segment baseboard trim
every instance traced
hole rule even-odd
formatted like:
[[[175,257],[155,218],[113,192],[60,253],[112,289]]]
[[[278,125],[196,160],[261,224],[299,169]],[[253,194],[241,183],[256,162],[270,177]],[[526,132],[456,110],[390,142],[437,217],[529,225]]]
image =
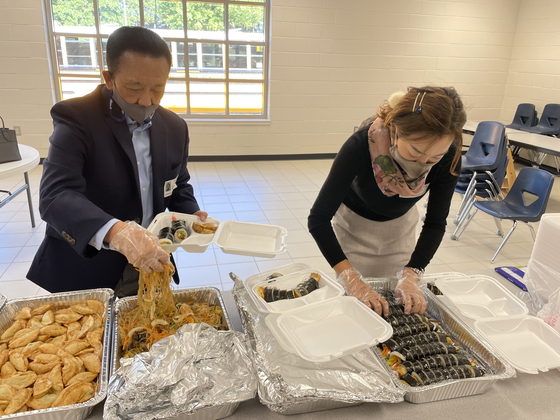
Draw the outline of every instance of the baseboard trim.
[[[336,153],[320,153],[316,154],[285,154],[263,155],[219,155],[197,156],[189,156],[189,162],[216,162],[239,161],[271,161],[294,160],[309,160],[332,159],[336,156]]]
[[[271,161],[294,160],[311,160],[334,159],[337,153],[319,153],[317,154],[286,154],[264,155],[215,155],[189,156],[189,162],[217,162],[240,161]],[[39,158],[41,166],[46,158]]]

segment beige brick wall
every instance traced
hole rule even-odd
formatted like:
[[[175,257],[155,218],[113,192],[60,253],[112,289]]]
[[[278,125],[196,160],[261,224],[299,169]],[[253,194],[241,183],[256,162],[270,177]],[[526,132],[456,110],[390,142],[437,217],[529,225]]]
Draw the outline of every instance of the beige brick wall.
[[[48,147],[48,138],[52,130],[52,123],[49,112],[54,100],[46,49],[45,32],[41,0],[0,0],[0,113],[9,127],[20,126],[23,134],[18,139],[21,143],[36,147],[42,156],[46,156]]]
[[[545,105],[549,103],[560,103],[560,2],[556,0],[522,0],[520,8],[517,27],[500,116],[500,120],[507,124],[511,122],[518,104],[526,102],[535,104],[539,117]]]
[[[493,0],[435,1],[403,0],[273,0],[271,34],[270,123],[206,123],[190,122],[192,137],[191,155],[330,153],[336,151],[360,121],[373,113],[378,105],[394,91],[425,84],[454,85],[463,96],[469,109],[469,119],[500,119],[516,31],[519,8],[529,2]],[[0,111],[10,126],[20,125],[24,131],[20,141],[38,148],[42,156],[46,156],[51,126],[48,111],[53,102],[43,25],[41,0],[0,0]]]

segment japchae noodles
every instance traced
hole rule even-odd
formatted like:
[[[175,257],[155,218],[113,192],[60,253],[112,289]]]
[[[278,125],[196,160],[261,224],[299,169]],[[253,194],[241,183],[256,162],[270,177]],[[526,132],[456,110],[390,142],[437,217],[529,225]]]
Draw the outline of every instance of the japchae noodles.
[[[132,357],[136,354],[149,350],[154,343],[165,337],[174,334],[176,330],[184,324],[204,322],[218,329],[225,329],[226,325],[222,315],[222,310],[218,305],[212,306],[207,303],[194,301],[175,303],[170,285],[174,269],[172,265],[166,265],[162,273],[154,272],[148,274],[140,270],[137,302],[138,306],[133,310],[119,313],[119,344],[121,345],[123,357]]]

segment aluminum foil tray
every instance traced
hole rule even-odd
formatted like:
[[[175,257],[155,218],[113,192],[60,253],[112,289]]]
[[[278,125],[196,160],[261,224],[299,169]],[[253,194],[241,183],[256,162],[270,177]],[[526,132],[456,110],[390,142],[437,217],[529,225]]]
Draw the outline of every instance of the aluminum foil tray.
[[[283,349],[268,328],[263,317],[267,314],[261,313],[255,306],[241,279],[229,273],[235,283],[233,293],[250,347],[259,382],[258,391],[260,401],[272,411],[282,415],[292,415],[359,405],[365,402],[380,402],[397,403],[403,401],[404,392],[395,388],[390,375],[369,347],[352,355],[326,363],[315,363],[307,361]],[[348,382],[352,384],[351,388],[347,387]],[[368,371],[366,377],[361,375]],[[322,379],[318,382],[316,375]]]
[[[97,394],[89,400],[82,403],[60,407],[36,410],[2,416],[2,420],[9,420],[13,419],[22,420],[83,420],[91,413],[93,407],[105,399],[107,392],[111,345],[111,334],[114,294],[112,289],[104,288],[98,289],[60,293],[30,298],[24,298],[7,301],[0,313],[0,331],[6,328],[13,322],[13,318],[20,309],[26,306],[37,307],[48,303],[52,304],[57,308],[63,308],[87,299],[97,299],[105,304],[105,314],[106,320],[103,341],[103,351],[101,371],[98,378],[98,387]]]
[[[441,303],[436,296],[427,289],[423,288],[428,305],[427,316],[441,320],[440,324],[445,331],[461,342],[487,371],[486,375],[482,377],[457,380],[448,380],[427,386],[411,387],[404,384],[393,374],[392,379],[396,387],[406,393],[405,400],[414,403],[424,403],[475,395],[485,393],[496,381],[516,377],[515,369],[508,362],[501,360],[492,353],[490,345],[480,337]],[[366,278],[365,281],[375,290],[389,289],[395,290],[397,279],[382,279]],[[373,349],[377,357],[382,360],[385,368],[391,373],[391,369],[384,360],[381,354],[377,349]]]
[[[173,295],[176,302],[188,302],[194,300],[206,302],[210,305],[219,305],[222,309],[225,322],[229,330],[234,330],[221,294],[218,288],[211,287],[205,287],[201,288],[174,290]],[[122,311],[127,312],[137,307],[137,297],[133,296],[120,299],[114,304],[113,329],[111,375],[113,375],[119,366],[122,350],[119,345],[118,333],[119,313]],[[234,403],[205,408],[192,413],[174,417],[168,420],[217,420],[232,415],[240,403]]]
[[[305,402],[291,406],[287,408],[284,408],[277,413],[284,415],[293,415],[309,413],[318,411],[329,410],[339,408],[351,407],[363,404],[362,402],[352,403],[343,402],[331,400],[322,399],[317,401]]]
[[[0,311],[1,311],[3,307],[7,300],[5,296],[1,294],[0,295]]]

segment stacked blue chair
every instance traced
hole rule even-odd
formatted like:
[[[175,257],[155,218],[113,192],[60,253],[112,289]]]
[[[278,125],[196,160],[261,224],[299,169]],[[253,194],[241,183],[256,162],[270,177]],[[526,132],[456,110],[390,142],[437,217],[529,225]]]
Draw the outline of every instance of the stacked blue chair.
[[[457,226],[450,238],[457,241],[478,210],[474,205],[478,198],[492,201],[503,199],[501,188],[506,173],[508,161],[508,148],[504,125],[498,122],[486,121],[479,124],[466,154],[462,156],[462,164],[461,171],[455,191],[463,195],[463,199],[461,203],[454,222]],[[495,219],[499,234],[502,234],[500,221]]]
[[[509,128],[521,130],[535,126],[538,123],[537,112],[534,104],[527,103],[523,103],[518,105],[515,115],[511,124],[505,126]]]
[[[538,134],[554,136],[558,136],[560,133],[560,104],[547,104],[544,108],[541,116],[539,121],[537,125],[533,127],[525,127],[519,129]]]
[[[554,181],[554,176],[548,172],[535,168],[523,168],[519,173],[506,198],[502,201],[476,202],[475,204],[476,208],[496,218],[501,219],[513,220],[513,226],[505,237],[491,260],[493,262],[515,229],[518,221],[524,222],[529,226],[534,240],[536,235],[533,228],[530,223],[539,221],[545,212]],[[525,193],[537,197],[533,202],[528,203],[525,198]]]

